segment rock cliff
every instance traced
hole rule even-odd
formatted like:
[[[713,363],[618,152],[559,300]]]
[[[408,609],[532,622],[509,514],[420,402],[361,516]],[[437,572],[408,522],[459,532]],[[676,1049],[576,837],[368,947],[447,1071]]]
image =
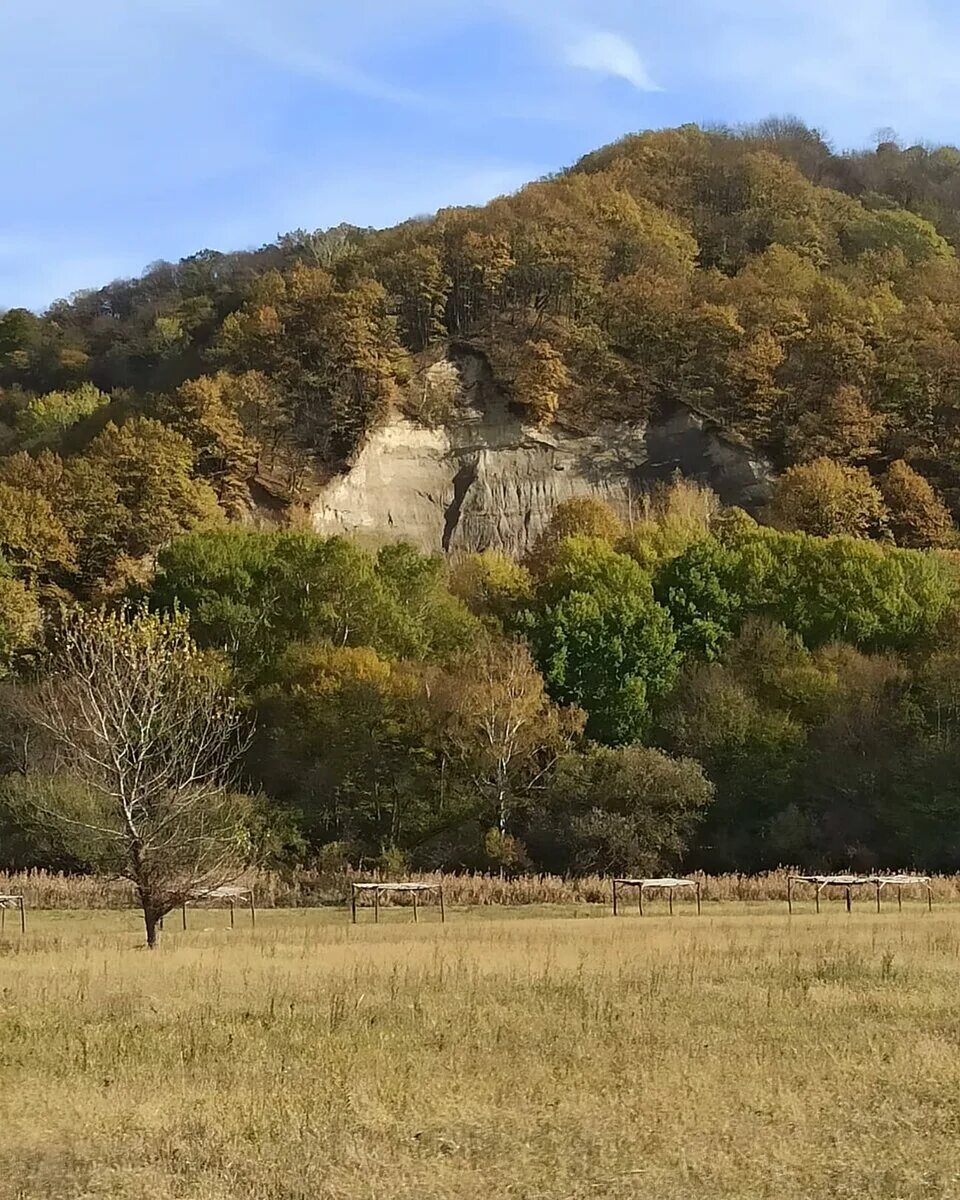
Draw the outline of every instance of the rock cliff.
[[[678,472],[710,484],[725,502],[754,508],[767,497],[767,468],[747,448],[725,435],[708,416],[683,406],[646,423],[609,423],[582,433],[556,424],[545,430],[525,425],[494,380],[486,361],[479,353],[460,353],[456,360],[460,383],[451,416],[441,424],[430,426],[397,414],[371,433],[352,468],[327,484],[310,510],[314,527],[322,533],[367,534],[376,539],[406,539],[426,551],[470,551],[494,547],[521,555],[537,537],[560,501],[590,495],[605,500],[627,519],[639,491]]]

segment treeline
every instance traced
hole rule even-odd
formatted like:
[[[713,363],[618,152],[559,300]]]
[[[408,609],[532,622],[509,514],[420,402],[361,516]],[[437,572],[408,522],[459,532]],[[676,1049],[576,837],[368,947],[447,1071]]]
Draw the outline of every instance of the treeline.
[[[954,512],[960,503],[960,460],[957,439],[960,374],[960,152],[883,143],[870,153],[834,155],[820,135],[793,121],[769,121],[737,132],[686,127],[634,135],[585,157],[576,167],[479,208],[451,209],[380,232],[344,226],[315,234],[297,231],[253,253],[199,255],[55,304],[41,317],[15,308],[0,318],[0,450],[83,460],[94,446],[97,503],[115,490],[103,477],[100,438],[110,427],[132,422],[152,442],[154,420],[164,424],[167,450],[230,516],[271,497],[280,504],[307,495],[325,474],[349,462],[368,429],[394,403],[436,421],[448,411],[449,391],[427,369],[454,342],[469,342],[487,355],[504,387],[533,423],[643,417],[669,399],[703,406],[783,468],[824,457],[878,475],[901,460],[934,485]],[[71,511],[92,504],[81,467],[68,472],[63,485]],[[118,535],[113,560],[82,567],[99,580],[123,569],[130,541]],[[85,528],[93,518],[83,511],[72,520]]]
[[[34,763],[17,712],[62,669],[62,637],[79,613],[106,613],[95,633],[104,662],[118,631],[149,660],[154,642],[214,673],[254,735],[243,756],[243,787],[283,861],[334,860],[561,871],[665,869],[680,862],[720,870],[803,864],[956,867],[957,514],[960,506],[960,152],[883,144],[870,153],[838,155],[800,123],[776,121],[736,132],[686,128],[633,135],[510,197],[381,230],[297,231],[251,254],[200,254],[54,305],[42,316],[15,309],[0,316],[0,667],[9,699],[3,725],[7,792],[56,761],[50,750]],[[375,553],[309,533],[301,510],[325,478],[348,465],[368,430],[395,405],[431,423],[446,420],[458,400],[455,369],[430,369],[466,344],[481,351],[530,423],[642,419],[667,401],[698,404],[774,463],[778,476],[760,522],[687,485],[653,497],[629,529],[592,502],[564,506],[524,563],[487,553],[450,564],[397,545]],[[0,843],[4,863],[87,862],[76,845],[50,849],[11,799]],[[248,518],[269,513],[276,527],[265,534]]]
[[[644,515],[627,528],[599,501],[562,504],[525,562],[487,551],[450,563],[398,543],[371,553],[347,541],[294,530],[213,529],[175,538],[158,553],[154,573],[119,602],[110,633],[169,615],[197,649],[183,661],[205,663],[252,734],[242,761],[242,792],[255,798],[259,833],[278,862],[575,873],[666,869],[761,870],[789,861],[808,866],[956,868],[960,858],[960,618],[957,565],[951,552],[911,550],[841,535],[821,537],[767,528],[693,484],[680,482],[647,498]],[[8,868],[59,861],[18,807],[33,775],[70,804],[70,772],[32,762],[20,719],[38,690],[56,697],[57,657],[66,612],[49,618],[43,640],[10,659],[4,706],[6,815],[0,860]],[[72,842],[67,863],[86,865]]]

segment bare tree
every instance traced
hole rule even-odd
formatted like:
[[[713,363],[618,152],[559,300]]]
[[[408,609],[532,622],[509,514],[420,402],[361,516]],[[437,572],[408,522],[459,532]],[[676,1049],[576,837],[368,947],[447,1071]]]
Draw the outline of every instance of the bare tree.
[[[21,702],[27,732],[25,797],[40,821],[55,832],[63,846],[100,869],[131,880],[143,910],[148,947],[155,947],[162,916],[188,899],[233,879],[252,859],[252,801],[234,791],[237,767],[245,747],[240,710],[224,686],[223,670],[193,645],[184,616],[163,617],[140,611],[119,613],[66,611],[55,644],[51,673]]]

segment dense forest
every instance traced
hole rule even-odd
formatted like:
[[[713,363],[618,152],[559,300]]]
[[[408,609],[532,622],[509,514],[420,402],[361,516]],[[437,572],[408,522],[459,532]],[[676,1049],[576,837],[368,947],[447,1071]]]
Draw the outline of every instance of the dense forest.
[[[34,752],[22,715],[50,675],[71,610],[129,623],[182,619],[205,669],[226,680],[250,731],[241,778],[273,856],[282,862],[551,871],[808,866],[960,866],[960,260],[960,150],[881,143],[871,152],[840,154],[796,120],[772,120],[738,131],[680,128],[632,135],[509,197],[380,230],[296,231],[253,253],[203,253],[56,303],[41,316],[18,308],[0,314],[0,674],[3,678],[0,864],[90,866],[76,846],[56,846],[23,815],[22,796],[39,776],[75,804],[68,775]],[[303,509],[318,486],[351,463],[367,432],[393,408],[440,423],[454,401],[427,370],[455,344],[476,346],[530,424],[588,428],[608,418],[641,420],[676,400],[697,405],[775,466],[772,502],[758,514],[726,508],[693,480],[641,495],[631,525],[594,500],[563,504],[524,562],[490,551],[448,562],[393,543],[376,551],[309,532]]]

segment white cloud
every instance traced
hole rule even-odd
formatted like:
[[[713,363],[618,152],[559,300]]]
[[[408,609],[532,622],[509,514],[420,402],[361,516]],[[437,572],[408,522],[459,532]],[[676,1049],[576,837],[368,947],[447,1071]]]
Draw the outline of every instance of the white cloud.
[[[636,49],[624,36],[610,32],[596,31],[582,34],[565,47],[565,57],[568,65],[597,72],[625,80],[641,91],[660,91],[660,87],[653,81]]]

